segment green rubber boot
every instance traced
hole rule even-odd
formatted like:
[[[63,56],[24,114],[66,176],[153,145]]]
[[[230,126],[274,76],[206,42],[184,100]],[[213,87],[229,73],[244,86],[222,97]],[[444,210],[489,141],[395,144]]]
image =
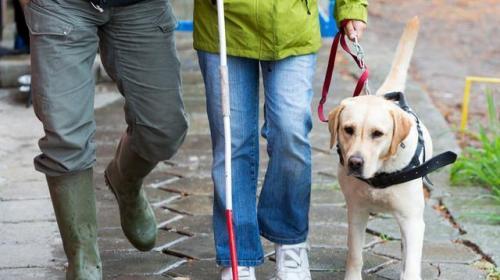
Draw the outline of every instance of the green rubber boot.
[[[115,157],[109,164],[105,171],[105,175],[106,183],[114,194],[118,202],[120,212],[121,226],[125,235],[134,247],[141,251],[148,251],[154,248],[157,234],[157,226],[153,209],[147,199],[144,190],[142,189],[143,179],[157,164],[146,161],[130,149],[130,145],[127,136],[123,136],[117,149]]]
[[[59,176],[47,176],[47,180],[54,209],[60,233],[62,238],[64,250],[68,259],[68,269],[66,275],[66,280],[98,280],[102,279],[102,267],[97,242],[97,231],[95,197],[93,182],[93,172],[91,168],[77,173]]]

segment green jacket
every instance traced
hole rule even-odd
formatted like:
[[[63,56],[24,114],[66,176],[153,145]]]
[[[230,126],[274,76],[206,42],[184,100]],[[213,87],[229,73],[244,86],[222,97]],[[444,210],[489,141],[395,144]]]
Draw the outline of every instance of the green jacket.
[[[227,39],[227,50],[229,55],[264,60],[278,60],[291,56],[308,54],[317,52],[321,45],[321,40],[318,13],[317,0],[225,0],[226,35]],[[217,13],[215,0],[195,0],[194,15],[194,49],[215,53],[219,53],[217,21]],[[367,22],[367,0],[337,0],[335,10],[337,22],[347,19],[355,19]]]

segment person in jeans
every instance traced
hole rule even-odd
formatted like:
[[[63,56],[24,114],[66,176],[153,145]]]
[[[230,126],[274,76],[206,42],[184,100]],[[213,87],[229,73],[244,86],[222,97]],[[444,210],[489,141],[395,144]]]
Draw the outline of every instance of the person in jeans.
[[[254,267],[264,262],[260,235],[276,244],[276,279],[299,280],[311,279],[307,254],[308,219],[311,185],[311,148],[309,136],[312,126],[311,107],[313,80],[316,64],[316,54],[321,44],[317,2],[313,0],[293,0],[281,1],[259,0],[233,0],[225,2],[231,117],[233,180],[233,204],[240,279],[255,279]],[[195,0],[194,21],[194,46],[197,51],[206,90],[207,107],[213,151],[212,175],[215,187],[214,192],[213,221],[217,264],[222,266],[221,279],[231,279],[230,259],[224,212],[225,207],[224,194],[224,137],[219,67],[219,54],[216,0]],[[336,4],[336,17],[339,22],[346,20],[346,31],[351,39],[362,34],[367,18],[367,0],[338,0]],[[266,139],[269,162],[257,206],[257,190],[259,167],[259,80],[262,76],[264,91],[264,122],[260,134]]]
[[[125,98],[125,117],[128,127],[122,136],[114,158],[105,169],[105,180],[117,199],[123,232],[134,247],[142,251],[150,250],[154,247],[157,233],[157,227],[153,210],[141,188],[143,179],[160,161],[170,158],[177,150],[186,135],[187,122],[181,95],[180,69],[174,42],[174,30],[176,23],[170,2],[166,0],[95,0],[91,2],[79,0],[31,0],[24,9],[28,27],[30,31],[32,86],[35,113],[43,124],[45,134],[38,143],[42,153],[35,158],[35,168],[46,175],[52,201],[65,252],[68,259],[67,279],[97,280],[102,278],[102,266],[97,245],[96,214],[93,173],[92,169],[96,159],[94,107],[94,76],[92,71],[96,54],[99,47],[102,62],[107,72],[117,84],[119,90]]]

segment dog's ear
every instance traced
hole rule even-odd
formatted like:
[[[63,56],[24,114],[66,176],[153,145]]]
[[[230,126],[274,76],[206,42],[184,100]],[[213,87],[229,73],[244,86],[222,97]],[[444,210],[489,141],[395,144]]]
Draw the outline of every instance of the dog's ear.
[[[331,135],[330,144],[330,150],[335,145],[337,141],[337,137],[339,126],[339,118],[341,113],[345,106],[343,105],[338,105],[334,110],[330,112],[328,118],[329,130]]]
[[[386,158],[388,158],[396,154],[398,147],[403,140],[407,137],[410,131],[412,124],[410,120],[408,115],[403,111],[399,109],[394,109],[390,111],[393,121],[393,126],[394,126],[392,138],[391,143],[388,154],[387,153]]]

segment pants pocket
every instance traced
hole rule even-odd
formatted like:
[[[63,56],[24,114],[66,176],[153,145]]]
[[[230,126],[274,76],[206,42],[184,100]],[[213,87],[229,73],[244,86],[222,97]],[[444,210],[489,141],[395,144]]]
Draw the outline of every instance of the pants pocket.
[[[74,27],[73,24],[67,22],[57,17],[57,13],[53,11],[50,7],[58,8],[55,6],[41,6],[34,2],[30,1],[28,5],[25,10],[25,14],[26,22],[31,34],[36,36],[37,35],[68,36]]]
[[[164,11],[158,18],[155,24],[155,25],[159,27],[162,32],[166,33],[171,32],[175,29],[177,25],[177,21],[170,5],[171,4],[167,2],[166,4],[167,6]]]

